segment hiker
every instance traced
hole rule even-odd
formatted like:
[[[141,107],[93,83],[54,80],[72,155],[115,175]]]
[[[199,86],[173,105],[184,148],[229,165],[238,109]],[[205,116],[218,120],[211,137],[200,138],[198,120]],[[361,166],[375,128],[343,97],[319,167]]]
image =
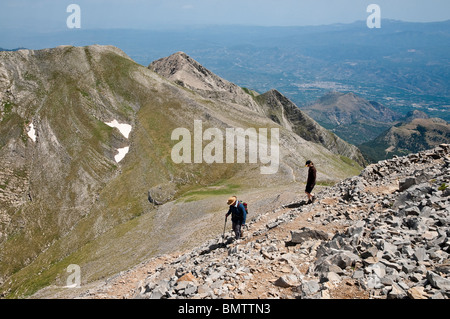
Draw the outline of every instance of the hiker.
[[[305,165],[305,167],[309,167],[308,173],[308,177],[306,185],[305,192],[307,194],[308,198],[308,204],[312,204],[315,200],[315,196],[311,194],[313,189],[314,189],[316,182],[316,169],[312,161],[308,160]]]
[[[240,239],[242,234],[241,227],[242,229],[242,225],[245,225],[246,215],[246,213],[244,205],[239,201],[238,201],[236,196],[233,196],[228,199],[227,204],[229,207],[229,209],[225,217],[226,217],[226,220],[231,213],[232,217],[231,216],[232,223],[232,228],[235,234],[235,239]]]

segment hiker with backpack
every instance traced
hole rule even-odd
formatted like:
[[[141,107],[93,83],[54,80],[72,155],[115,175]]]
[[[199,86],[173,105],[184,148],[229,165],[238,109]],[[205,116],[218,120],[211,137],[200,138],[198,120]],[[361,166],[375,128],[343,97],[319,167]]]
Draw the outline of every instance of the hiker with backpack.
[[[309,167],[308,174],[307,182],[306,186],[305,191],[308,197],[308,203],[306,204],[312,204],[315,200],[315,196],[311,194],[313,189],[314,189],[316,182],[316,169],[312,161],[308,160],[305,165],[305,167]]]
[[[235,240],[242,238],[242,226],[245,225],[247,212],[243,202],[238,200],[236,196],[233,196],[228,199],[227,204],[229,207],[229,209],[225,216],[225,222],[231,213],[232,227],[233,231],[235,234]]]

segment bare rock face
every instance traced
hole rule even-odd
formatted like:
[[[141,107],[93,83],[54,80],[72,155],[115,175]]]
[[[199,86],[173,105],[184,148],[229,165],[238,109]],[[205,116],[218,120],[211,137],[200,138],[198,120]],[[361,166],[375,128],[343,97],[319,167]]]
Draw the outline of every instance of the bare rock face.
[[[222,100],[233,103],[243,105],[253,110],[259,110],[258,106],[252,98],[240,87],[218,76],[207,69],[199,63],[183,52],[178,52],[168,57],[163,58],[153,62],[149,65],[149,69],[170,80],[181,86],[194,90],[205,97]]]
[[[168,57],[152,62],[149,67],[150,69],[164,77],[169,79],[179,84],[196,90],[224,92],[232,92],[236,86],[229,82],[222,79],[211,72],[201,65],[196,61],[183,52],[178,52]]]
[[[5,98],[8,92],[8,90],[11,84],[6,68],[2,65],[4,64],[0,64],[0,101],[3,101]]]

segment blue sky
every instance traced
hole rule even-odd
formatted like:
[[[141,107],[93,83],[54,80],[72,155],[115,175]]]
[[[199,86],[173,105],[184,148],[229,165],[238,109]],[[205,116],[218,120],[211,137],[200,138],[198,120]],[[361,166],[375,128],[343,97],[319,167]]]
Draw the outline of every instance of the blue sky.
[[[450,19],[450,0],[290,0],[0,0],[0,29],[18,28],[36,31],[45,31],[62,29],[66,28],[66,20],[69,15],[65,10],[69,4],[78,4],[81,9],[82,29],[103,28],[136,28],[143,29],[159,27],[189,25],[219,25],[230,24],[238,25],[291,26],[316,25],[339,23],[349,23],[359,20],[366,20],[369,14],[365,10],[370,3],[378,4],[381,9],[381,18],[420,22],[441,21]]]

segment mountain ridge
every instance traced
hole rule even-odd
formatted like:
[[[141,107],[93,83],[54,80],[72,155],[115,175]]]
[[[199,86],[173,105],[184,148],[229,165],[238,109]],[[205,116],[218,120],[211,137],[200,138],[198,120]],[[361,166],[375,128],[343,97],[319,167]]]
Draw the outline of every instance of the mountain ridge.
[[[379,160],[390,158],[394,156],[403,156],[411,152],[416,152],[435,147],[442,143],[447,143],[450,139],[450,124],[444,120],[439,118],[431,118],[423,112],[416,110],[409,113],[395,125],[388,129],[373,140],[358,146],[368,159],[373,162]]]
[[[0,258],[1,290],[4,297],[17,298],[31,293],[64,276],[67,265],[78,264],[83,268],[84,280],[91,281],[128,267],[150,256],[190,245],[200,238],[220,232],[223,206],[222,197],[234,193],[247,194],[256,207],[265,207],[280,200],[274,189],[288,190],[291,197],[295,188],[301,195],[302,183],[306,176],[304,165],[305,159],[314,158],[319,168],[318,179],[319,183],[329,183],[357,173],[360,169],[359,165],[328,150],[322,145],[309,142],[293,132],[274,122],[258,110],[218,97],[208,98],[196,91],[184,88],[133,61],[121,50],[115,47],[94,45],[85,47],[62,46],[43,50],[20,50],[16,52],[0,52],[0,161],[2,182],[0,186]],[[174,143],[170,136],[176,128],[192,129],[195,120],[203,121],[205,128],[252,127],[278,128],[280,132],[280,162],[277,174],[264,176],[259,173],[259,164],[174,164],[170,154]],[[132,127],[130,134],[123,135],[120,130],[107,124],[114,122]],[[115,156],[127,147],[128,153],[119,162]],[[258,104],[244,90],[240,89],[249,103]],[[148,241],[138,239],[139,232],[147,235]]]
[[[277,90],[273,89],[263,94],[259,94],[253,91],[246,90],[236,85],[221,78],[202,66],[196,61],[183,52],[178,52],[170,56],[158,60],[148,65],[150,69],[174,82],[179,85],[192,89],[206,97],[212,97],[224,100],[230,100],[234,103],[248,106],[251,109],[259,113],[264,114],[269,117],[275,122],[294,132],[306,140],[314,142],[322,145],[333,152],[349,158],[356,161],[361,165],[365,164],[363,157],[357,148],[348,144],[341,139],[322,127],[310,117],[303,112],[291,101],[285,96]],[[198,76],[199,73],[207,76]]]
[[[302,107],[301,109],[325,127],[352,144],[358,145],[371,140],[375,138],[385,130],[396,123],[402,116],[397,113],[377,102],[364,99],[352,92],[340,92],[332,91],[320,98],[314,103],[310,105]]]

